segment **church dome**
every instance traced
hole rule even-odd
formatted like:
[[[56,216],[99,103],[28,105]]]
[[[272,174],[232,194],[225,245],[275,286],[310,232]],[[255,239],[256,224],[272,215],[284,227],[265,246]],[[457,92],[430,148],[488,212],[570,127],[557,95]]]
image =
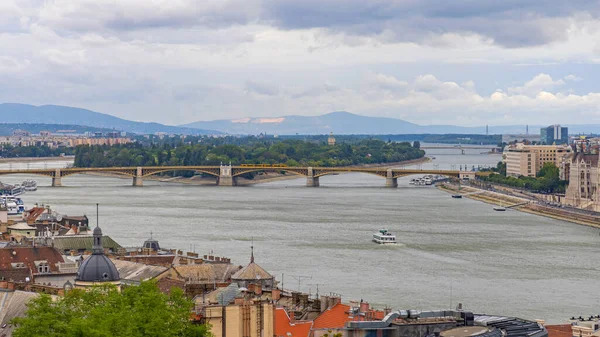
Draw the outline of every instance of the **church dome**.
[[[102,254],[93,254],[81,264],[78,270],[76,280],[86,282],[111,282],[120,280],[119,274],[113,262],[109,258]]]
[[[117,269],[112,261],[104,255],[104,250],[102,244],[102,232],[99,226],[96,226],[93,232],[93,240],[92,255],[81,264],[77,272],[76,281],[89,282],[110,282],[119,281],[120,277]]]

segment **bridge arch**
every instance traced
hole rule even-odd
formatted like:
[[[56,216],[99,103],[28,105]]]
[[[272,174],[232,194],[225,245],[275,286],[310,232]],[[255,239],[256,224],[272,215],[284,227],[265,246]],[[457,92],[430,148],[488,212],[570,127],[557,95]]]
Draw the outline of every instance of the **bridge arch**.
[[[167,172],[178,171],[189,171],[197,173],[204,173],[215,177],[219,177],[221,173],[205,169],[183,168],[166,168],[164,169],[159,169],[153,170],[155,169],[145,170],[143,173],[141,177],[147,177],[161,173]],[[150,172],[145,172],[145,171],[149,171]]]
[[[308,176],[308,171],[306,168],[302,169],[282,167],[263,167],[261,168],[238,168],[233,171],[231,176],[236,177],[249,173],[266,171],[267,172],[287,172],[301,176]]]

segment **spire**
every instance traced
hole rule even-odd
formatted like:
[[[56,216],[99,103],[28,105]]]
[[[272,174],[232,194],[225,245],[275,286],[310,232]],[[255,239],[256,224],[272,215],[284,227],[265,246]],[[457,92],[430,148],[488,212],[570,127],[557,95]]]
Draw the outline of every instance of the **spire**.
[[[99,216],[98,212],[99,206],[100,205],[96,204],[97,208],[97,223],[95,228],[93,232],[93,242],[92,253],[95,255],[101,255],[105,252],[104,251],[102,244],[102,232],[99,226]]]
[[[252,237],[251,253],[251,259],[250,263],[254,263],[254,252],[253,239]]]

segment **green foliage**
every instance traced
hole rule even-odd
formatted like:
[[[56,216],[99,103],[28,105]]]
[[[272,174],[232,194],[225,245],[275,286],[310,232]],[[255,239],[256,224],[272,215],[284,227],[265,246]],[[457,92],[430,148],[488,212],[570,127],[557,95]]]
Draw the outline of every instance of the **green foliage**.
[[[421,143],[420,145],[420,141],[414,141],[413,143],[413,147],[419,149],[420,149]]]
[[[308,142],[300,140],[265,140],[254,137],[247,137],[242,139],[234,139],[239,144],[222,143],[223,139],[213,138],[202,139],[199,143],[191,144],[173,144],[167,143],[145,145],[138,143],[110,146],[81,146],[76,148],[74,166],[80,167],[158,166],[215,165],[232,163],[233,165],[246,164],[286,164],[290,166],[303,166],[328,167],[399,162],[424,157],[424,151],[414,147],[409,142],[395,143],[389,143],[379,140],[364,139],[353,144],[339,143],[333,146],[328,145],[324,142]],[[177,175],[186,175],[179,171]],[[187,172],[190,176],[194,172]]]
[[[11,321],[18,326],[12,336],[16,337],[42,336],[51,337],[97,337],[120,336],[134,337],[138,336],[193,337],[209,336],[206,325],[194,325],[190,320],[193,302],[187,299],[180,289],[173,288],[170,295],[162,294],[154,281],[147,281],[138,286],[127,287],[120,293],[115,286],[100,286],[87,291],[76,289],[69,291],[66,296],[54,302],[49,295],[42,295],[33,299],[28,305],[27,316]]]
[[[560,180],[560,172],[558,167],[552,163],[545,163],[538,173],[536,177],[518,176],[520,177],[506,177],[506,163],[499,162],[496,168],[492,169],[495,173],[487,177],[481,177],[482,180],[486,181],[529,190],[534,192],[547,193],[564,193],[567,185],[567,181]]]
[[[52,149],[47,146],[29,146],[15,147],[11,145],[5,144],[7,145],[0,145],[0,157],[5,158],[30,157],[54,157],[62,155],[61,154],[71,155],[75,152],[73,148],[64,148]]]

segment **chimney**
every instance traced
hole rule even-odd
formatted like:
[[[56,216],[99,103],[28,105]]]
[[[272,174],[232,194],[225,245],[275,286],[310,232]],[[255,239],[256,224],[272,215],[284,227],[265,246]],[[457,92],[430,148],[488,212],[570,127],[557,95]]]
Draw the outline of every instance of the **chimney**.
[[[254,289],[254,293],[259,296],[262,295],[262,285],[258,284],[259,285],[255,285]]]
[[[360,305],[359,309],[361,313],[365,313],[369,311],[369,303],[367,302],[361,302]]]
[[[281,291],[278,289],[273,289],[272,292],[272,300],[277,301],[281,298]]]
[[[293,310],[289,312],[290,322],[290,324],[295,324],[296,320],[295,319],[295,313]]]

